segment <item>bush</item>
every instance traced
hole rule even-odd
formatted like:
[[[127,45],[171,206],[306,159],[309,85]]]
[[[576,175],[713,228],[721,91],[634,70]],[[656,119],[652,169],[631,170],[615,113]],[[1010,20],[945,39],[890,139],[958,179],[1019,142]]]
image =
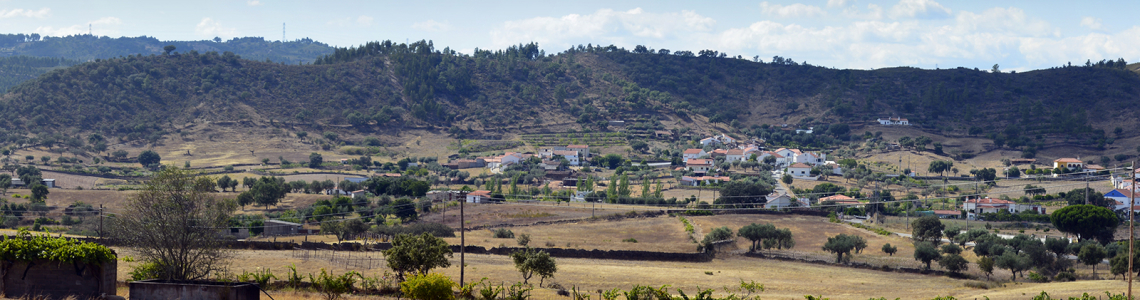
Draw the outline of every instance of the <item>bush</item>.
[[[417,223],[406,226],[392,225],[394,226],[380,225],[373,228],[372,232],[384,235],[394,236],[399,234],[420,235],[424,233],[428,233],[436,237],[455,237],[454,229],[444,224],[438,223]]]
[[[337,299],[345,293],[351,292],[355,283],[359,273],[352,271],[338,276],[330,274],[322,267],[321,272],[318,276],[314,277],[313,274],[309,274],[310,281],[315,289],[325,295],[326,299]]]
[[[520,234],[520,235],[517,239],[518,246],[519,245],[525,247],[528,245],[531,240],[530,236],[531,235],[523,233],[525,234]]]
[[[726,227],[715,228],[708,234],[705,237],[703,241],[704,244],[710,244],[717,241],[728,240],[733,238],[734,234],[732,230],[725,226]]]
[[[425,275],[415,275],[400,283],[401,290],[404,295],[412,299],[425,300],[434,300],[455,299],[451,288],[456,284],[446,276],[436,273],[432,273]]]
[[[1030,271],[1028,278],[1033,281],[1041,283],[1048,282],[1050,281],[1048,277],[1040,274],[1036,272]]]
[[[627,239],[623,239],[622,242],[637,243],[637,240],[633,238],[629,238]]]
[[[136,266],[127,274],[130,276],[130,281],[137,281],[157,278],[159,274],[159,269],[157,264],[153,262],[146,262],[148,263],[143,263]]]
[[[493,231],[493,238],[514,238],[514,235],[512,231],[504,228],[500,228]]]
[[[1055,275],[1054,280],[1057,281],[1063,282],[1068,281],[1075,281],[1076,277],[1074,273],[1066,270],[1067,271],[1062,271]]]

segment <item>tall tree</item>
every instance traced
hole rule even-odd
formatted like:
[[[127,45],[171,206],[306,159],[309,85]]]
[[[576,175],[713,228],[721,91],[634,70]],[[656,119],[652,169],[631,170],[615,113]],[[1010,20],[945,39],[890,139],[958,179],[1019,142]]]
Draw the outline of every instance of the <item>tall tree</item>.
[[[1111,241],[1112,235],[1119,223],[1119,221],[1115,213],[1106,208],[1093,205],[1077,204],[1079,205],[1070,205],[1054,211],[1051,216],[1052,223],[1059,231],[1077,235],[1082,239],[1097,239],[1104,243]]]

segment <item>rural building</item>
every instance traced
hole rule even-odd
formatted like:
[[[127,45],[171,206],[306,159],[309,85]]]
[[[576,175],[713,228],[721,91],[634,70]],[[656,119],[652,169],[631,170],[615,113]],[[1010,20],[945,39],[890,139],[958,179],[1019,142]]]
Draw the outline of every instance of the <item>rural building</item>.
[[[1084,167],[1084,163],[1080,160],[1076,158],[1061,158],[1054,160],[1054,164],[1053,168],[1057,168],[1064,167],[1070,170],[1082,170]]]
[[[1136,206],[1136,204],[1131,197],[1140,198],[1140,192],[1136,193],[1136,195],[1131,195],[1127,189],[1115,189],[1103,195],[1106,200],[1113,200],[1116,202],[1114,210],[1124,210],[1128,208],[1130,201],[1132,204],[1132,206]],[[1140,200],[1139,198],[1134,200]]]
[[[787,168],[787,172],[795,178],[807,178],[811,176],[810,172],[812,167],[803,163],[795,163]]]
[[[767,201],[764,205],[764,208],[771,209],[777,209],[777,210],[786,208],[793,207],[795,202],[793,200],[789,195],[785,194],[779,194],[773,193],[766,196]]]
[[[266,220],[264,223],[264,228],[263,235],[266,236],[289,235],[295,235],[307,232],[302,229],[302,224],[295,223],[277,220]]]
[[[686,162],[686,167],[697,173],[703,174],[708,172],[712,167],[713,162],[709,159],[691,159]]]
[[[991,213],[997,213],[1004,210],[1011,214],[1015,214],[1024,211],[1034,211],[1041,215],[1046,213],[1045,208],[1039,205],[1027,204],[1020,204],[1010,201],[987,197],[980,199],[970,199],[965,202],[964,208],[967,212],[967,217],[971,218],[975,218],[976,214]]]
[[[681,185],[694,186],[707,185],[719,183],[727,182],[731,181],[731,178],[726,176],[712,177],[714,176],[700,176],[696,177],[684,176],[681,179]]]
[[[892,117],[888,118],[880,118],[876,121],[878,121],[880,125],[903,125],[905,126],[910,125],[908,119],[897,117]]]
[[[588,145],[575,145],[571,144],[573,145],[568,145],[564,147],[562,146],[556,146],[551,150],[572,151],[577,151],[582,158],[590,158],[590,150]]]
[[[932,210],[933,214],[939,218],[944,219],[955,219],[960,217],[961,215],[961,211],[955,210]]]
[[[687,162],[691,159],[696,159],[704,156],[708,154],[702,149],[688,149],[683,152],[682,159],[683,157],[683,162]]]
[[[744,161],[748,158],[744,156],[744,150],[742,149],[730,149],[729,151],[728,149],[725,158],[725,160],[729,162],[736,161]]]
[[[364,199],[366,198],[368,194],[366,190],[359,190],[357,191],[350,192],[350,194],[351,198],[356,199]]]
[[[467,194],[466,203],[489,203],[491,200],[491,192],[486,190],[478,190]]]

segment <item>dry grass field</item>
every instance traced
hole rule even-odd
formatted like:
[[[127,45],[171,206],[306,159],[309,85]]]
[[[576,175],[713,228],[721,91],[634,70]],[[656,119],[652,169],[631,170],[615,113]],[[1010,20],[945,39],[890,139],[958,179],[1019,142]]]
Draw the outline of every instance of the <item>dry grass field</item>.
[[[692,242],[684,231],[684,227],[676,217],[661,216],[663,217],[626,219],[618,221],[585,221],[577,223],[507,228],[517,237],[527,233],[531,238],[530,246],[536,247],[610,250],[629,250],[690,253],[696,252],[696,244]],[[517,247],[516,239],[493,238],[491,230],[468,231],[466,238],[467,244],[489,248],[500,246]],[[459,244],[459,237],[445,238],[450,244]],[[625,239],[633,239],[637,242],[626,242]]]
[[[657,262],[558,258],[558,272],[552,281],[566,287],[577,287],[581,290],[592,291],[615,288],[628,289],[635,285],[670,286],[670,290],[683,289],[690,295],[698,289],[711,288],[723,295],[722,287],[738,285],[740,280],[753,281],[764,284],[766,290],[758,295],[765,299],[803,299],[803,294],[822,295],[831,299],[866,299],[870,297],[881,297],[909,299],[922,299],[951,295],[959,299],[1025,299],[1046,290],[1053,297],[1079,296],[1083,292],[1103,295],[1103,291],[1121,292],[1125,284],[1119,280],[1093,280],[1064,283],[1013,283],[989,290],[973,289],[963,285],[971,281],[945,277],[845,268],[821,265],[731,256],[704,263]],[[236,250],[230,265],[230,272],[237,273],[267,268],[281,275],[289,265],[296,264],[300,274],[319,273],[321,268],[338,273],[349,271],[326,260],[297,258],[292,251],[262,251]],[[470,281],[485,278],[490,282],[511,284],[522,280],[508,257],[492,255],[466,255],[466,279]],[[532,293],[532,299],[563,299],[550,288],[536,288]],[[286,299],[314,299],[311,294],[286,291],[269,292],[277,299],[280,294]],[[454,254],[451,267],[436,271],[459,280],[458,254]],[[119,277],[124,278],[135,263],[119,263]],[[354,269],[368,276],[381,275],[384,267],[370,270]],[[132,255],[128,249],[118,249],[120,255]],[[379,299],[379,297],[355,297],[349,299]]]

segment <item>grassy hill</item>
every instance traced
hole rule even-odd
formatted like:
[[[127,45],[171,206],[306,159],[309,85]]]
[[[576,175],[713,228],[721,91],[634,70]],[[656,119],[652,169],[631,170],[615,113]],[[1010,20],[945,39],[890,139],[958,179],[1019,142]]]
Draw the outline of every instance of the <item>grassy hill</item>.
[[[871,70],[841,70],[810,65],[779,57],[763,62],[722,56],[713,51],[667,53],[640,48],[630,51],[614,47],[579,47],[549,56],[534,44],[462,55],[424,41],[405,45],[384,41],[336,51],[306,66],[257,61],[215,52],[183,52],[170,55],[138,55],[94,61],[51,72],[12,89],[0,99],[1,139],[10,144],[35,144],[45,136],[67,137],[95,133],[124,140],[154,140],[175,133],[175,125],[197,122],[277,122],[315,127],[335,127],[371,134],[386,134],[409,128],[445,130],[456,136],[478,136],[495,132],[565,131],[574,128],[606,129],[606,120],[641,120],[651,128],[696,126],[707,122],[723,124],[749,135],[761,124],[791,124],[795,126],[820,126],[843,123],[864,124],[879,117],[902,116],[931,134],[988,137],[1000,148],[1035,150],[1056,142],[1098,148],[1132,132],[1113,133],[1116,127],[1133,128],[1140,123],[1132,109],[1119,103],[1136,103],[1140,77],[1119,65],[1056,68],[1020,73],[997,73],[968,69],[926,70],[906,67]]]

